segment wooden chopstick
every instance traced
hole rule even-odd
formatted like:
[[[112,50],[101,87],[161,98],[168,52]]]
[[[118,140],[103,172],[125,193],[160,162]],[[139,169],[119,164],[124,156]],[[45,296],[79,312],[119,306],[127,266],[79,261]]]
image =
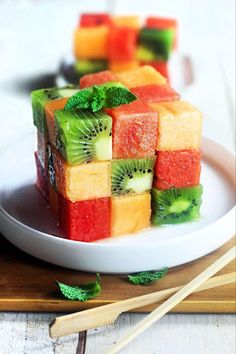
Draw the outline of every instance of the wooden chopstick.
[[[148,328],[155,322],[158,320],[174,307],[185,298],[193,292],[198,288],[212,276],[220,270],[226,265],[233,260],[236,256],[236,247],[234,246],[216,261],[202,272],[163,303],[127,332],[127,334],[120,340],[102,354],[113,354],[119,351],[136,337]]]
[[[64,316],[58,317],[50,324],[50,337],[57,337],[66,335],[102,326],[113,323],[121,313],[127,311],[140,307],[166,300],[170,296],[179,290],[184,286],[179,286],[168,289],[151,293],[106,305]],[[236,278],[236,272],[230,273],[214,277],[210,279],[198,288],[197,291],[201,291],[228,284],[234,282]]]

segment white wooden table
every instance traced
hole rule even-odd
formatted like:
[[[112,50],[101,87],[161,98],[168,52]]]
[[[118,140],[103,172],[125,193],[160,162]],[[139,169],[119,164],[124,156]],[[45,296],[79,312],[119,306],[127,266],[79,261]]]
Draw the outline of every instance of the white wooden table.
[[[234,17],[235,7],[233,0],[209,0],[205,1],[193,0],[115,0],[58,1],[0,0],[0,90],[1,94],[0,153],[2,153],[12,140],[17,140],[23,134],[32,130],[31,113],[28,96],[23,92],[22,85],[23,80],[37,74],[55,71],[60,58],[71,49],[72,39],[71,35],[80,11],[105,11],[109,9],[116,13],[127,13],[158,14],[178,17],[180,22],[180,41],[181,51],[190,55],[194,65],[195,83],[183,92],[183,97],[195,104],[203,111],[205,119],[204,126],[204,135],[214,139],[233,150],[235,79]],[[121,352],[128,354],[235,354],[235,333],[235,315],[205,314],[171,314],[166,316]],[[84,353],[84,338],[74,335],[52,341],[48,335],[48,324],[57,314],[13,313],[0,313],[0,354],[49,354],[54,353],[67,354]],[[85,354],[98,354],[119,338],[130,327],[143,318],[142,314],[123,314],[118,320],[115,325],[87,332]]]

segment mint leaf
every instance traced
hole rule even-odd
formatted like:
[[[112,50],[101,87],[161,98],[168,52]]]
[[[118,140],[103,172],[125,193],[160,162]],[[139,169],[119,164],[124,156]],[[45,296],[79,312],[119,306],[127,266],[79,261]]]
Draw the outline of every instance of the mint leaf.
[[[127,104],[137,99],[137,97],[130,92],[127,88],[123,87],[123,85],[115,82],[116,83],[109,83],[101,85],[91,87],[80,90],[70,97],[67,102],[64,108],[65,111],[84,109],[88,109],[93,112],[97,112],[103,108],[110,108],[119,106],[125,104]]]
[[[113,86],[115,87],[111,87],[106,90],[106,98],[105,107],[108,108],[116,107],[122,105],[127,104],[137,99],[137,98],[132,92],[125,88],[121,87],[117,87]]]
[[[72,286],[56,281],[57,285],[58,285],[61,292],[65,298],[72,300],[78,300],[83,302],[93,298],[97,296],[101,291],[100,275],[97,272],[96,277],[98,278],[94,281],[88,282],[84,284],[77,286]]]
[[[146,285],[161,279],[167,274],[168,268],[164,268],[164,269],[156,271],[146,271],[130,275],[128,275],[128,278],[129,282],[135,285]]]

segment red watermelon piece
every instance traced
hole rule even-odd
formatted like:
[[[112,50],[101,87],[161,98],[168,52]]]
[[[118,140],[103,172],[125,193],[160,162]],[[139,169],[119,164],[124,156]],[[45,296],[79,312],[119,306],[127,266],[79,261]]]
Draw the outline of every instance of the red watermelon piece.
[[[108,59],[112,61],[130,61],[134,60],[136,56],[137,40],[138,31],[134,28],[126,27],[112,26],[109,31],[108,46]]]
[[[158,114],[155,112],[139,99],[129,104],[120,106],[119,107],[107,110],[107,112],[113,119],[113,159],[126,158],[134,158],[151,157],[155,155],[155,149],[157,145],[157,132]]]
[[[43,197],[48,201],[48,191],[47,176],[46,171],[41,162],[40,161],[39,157],[37,152],[35,152],[35,159],[37,176],[36,179],[36,186]]]
[[[80,87],[81,89],[95,85],[103,84],[104,83],[113,81],[117,81],[117,79],[115,75],[110,71],[106,70],[108,71],[102,71],[98,73],[90,74],[83,76],[80,80]]]
[[[175,101],[180,99],[180,95],[171,88],[168,84],[163,85],[159,85],[151,84],[149,85],[135,87],[131,89],[132,93],[136,95],[139,99],[148,104],[149,103],[154,103],[170,101]]]
[[[179,151],[159,151],[157,154],[157,158],[155,168],[155,175],[154,186],[160,190],[172,188],[178,188],[191,187],[195,186],[199,184],[201,167],[200,164],[201,158],[201,154],[200,150],[183,150]]]
[[[96,13],[98,14],[90,13],[84,13],[86,14],[82,14],[80,18],[80,26],[83,27],[95,27],[101,25],[110,25],[112,21],[110,16],[108,14],[104,13]]]
[[[90,242],[105,238],[111,236],[111,215],[110,198],[102,198],[83,201],[79,201],[74,203],[66,199],[59,193],[59,223],[61,227],[64,231],[67,238],[72,240],[86,242]]]

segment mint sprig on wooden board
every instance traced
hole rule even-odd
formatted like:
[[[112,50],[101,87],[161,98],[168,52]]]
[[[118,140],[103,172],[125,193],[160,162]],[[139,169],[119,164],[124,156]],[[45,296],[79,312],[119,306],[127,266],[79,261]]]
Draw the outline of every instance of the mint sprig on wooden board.
[[[128,278],[129,282],[135,285],[146,285],[152,283],[161,279],[167,274],[168,268],[166,267],[161,270],[155,271],[146,271],[128,275]]]
[[[97,272],[96,277],[98,278],[94,281],[91,281],[78,286],[72,286],[56,281],[57,284],[61,292],[64,297],[70,300],[77,300],[82,302],[86,301],[95,297],[101,292],[101,287],[100,276]]]
[[[93,112],[97,112],[103,108],[109,108],[116,107],[122,105],[127,104],[137,99],[137,97],[123,85],[121,83],[113,82],[108,83],[94,86],[80,90],[70,97],[67,102],[64,108],[65,111],[68,111],[82,109],[87,109]]]

